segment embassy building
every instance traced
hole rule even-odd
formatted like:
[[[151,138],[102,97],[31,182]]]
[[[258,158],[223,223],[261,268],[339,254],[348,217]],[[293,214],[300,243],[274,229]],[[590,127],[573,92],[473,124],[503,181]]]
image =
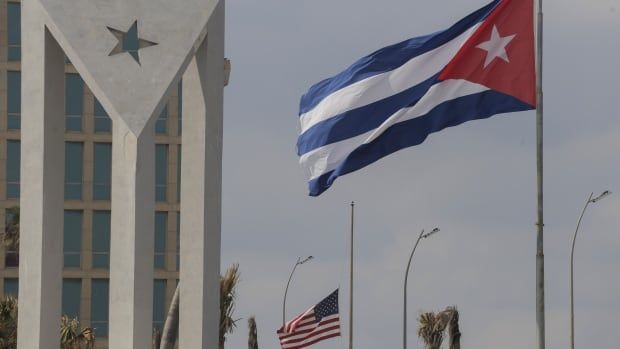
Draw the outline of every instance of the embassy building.
[[[65,118],[64,237],[63,246],[64,262],[62,292],[62,313],[79,319],[82,327],[95,327],[98,348],[107,348],[109,287],[112,136],[112,121],[68,60],[65,65]],[[156,198],[154,239],[153,327],[161,329],[179,277],[179,234],[180,162],[182,133],[181,90],[180,84],[155,122],[155,185],[153,189]],[[29,98],[21,95],[21,3],[14,0],[0,0],[0,221],[7,222],[11,220],[10,208],[19,207],[20,191],[20,145],[21,101]],[[17,296],[19,285],[19,254],[2,246],[0,250],[0,294]],[[134,50],[139,49],[137,39]]]

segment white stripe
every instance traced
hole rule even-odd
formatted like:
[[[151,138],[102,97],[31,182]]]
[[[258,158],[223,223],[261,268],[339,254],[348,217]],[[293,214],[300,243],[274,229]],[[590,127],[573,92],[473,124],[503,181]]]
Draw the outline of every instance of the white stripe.
[[[283,333],[279,334],[279,338],[289,335],[293,334],[293,333],[301,331],[318,327],[321,324],[314,322],[316,323],[314,323],[310,325],[301,326],[295,329],[295,332],[289,333]],[[301,333],[303,334],[299,334],[285,338],[284,340],[287,341],[298,338],[307,336],[309,334],[307,333]],[[324,322],[335,319],[339,319],[339,314],[335,314],[327,317],[324,317],[320,322]],[[336,322],[332,324],[329,324],[329,326],[335,325],[339,325],[339,322]],[[324,326],[328,326],[326,325],[321,325]]]
[[[301,322],[304,317],[315,314],[314,313],[314,306],[294,319],[286,323],[285,330],[285,331],[290,333],[290,332],[295,330],[291,330],[292,328],[295,329],[299,322]],[[310,318],[311,321],[314,318]]]
[[[303,341],[295,343],[281,343],[283,349],[292,348],[298,347],[310,342],[335,334],[340,334],[340,330],[339,328],[326,332],[319,334],[321,335],[315,336],[309,337],[309,338]]]
[[[464,80],[445,80],[431,87],[427,93],[413,107],[401,109],[391,116],[381,125],[377,128],[363,134],[321,147],[305,154],[300,157],[300,163],[307,173],[309,180],[315,179],[323,174],[333,170],[353,151],[360,146],[370,142],[379,136],[390,127],[397,123],[409,120],[425,115],[442,103],[461,97],[483,92],[489,90],[487,87]]]
[[[452,59],[471,35],[476,31],[480,24],[476,24],[456,38],[435,49],[413,58],[403,65],[394,70],[382,73],[357,82],[334,92],[326,97],[314,108],[300,116],[301,134],[316,124],[347,111],[373,103],[399,93],[428,79],[443,69]]]
[[[281,344],[293,343],[291,341],[308,338],[312,336],[316,336],[317,334],[313,331],[303,334],[296,335],[288,338],[282,339],[280,339]],[[339,322],[335,322],[325,325],[321,327],[316,329],[318,331],[336,329],[340,327]]]

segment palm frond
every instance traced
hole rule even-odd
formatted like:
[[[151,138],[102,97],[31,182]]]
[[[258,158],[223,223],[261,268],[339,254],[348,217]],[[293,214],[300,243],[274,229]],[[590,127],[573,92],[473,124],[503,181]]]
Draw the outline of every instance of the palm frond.
[[[258,349],[257,328],[257,326],[256,321],[254,316],[251,316],[248,320],[248,327],[249,331],[248,342],[248,349]]]
[[[232,317],[235,309],[236,293],[236,288],[238,284],[240,276],[238,264],[235,264],[230,267],[220,279],[220,326],[219,330],[220,344],[222,346],[226,339],[226,334],[232,333],[236,327],[236,322]]]

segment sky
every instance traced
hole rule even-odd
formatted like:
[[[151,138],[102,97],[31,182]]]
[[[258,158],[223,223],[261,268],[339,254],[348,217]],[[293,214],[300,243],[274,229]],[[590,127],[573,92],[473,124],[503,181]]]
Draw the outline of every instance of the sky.
[[[354,344],[356,349],[396,348],[401,346],[403,281],[408,256],[421,229],[441,228],[441,232],[420,243],[409,279],[409,348],[423,348],[416,335],[416,318],[421,311],[437,311],[454,304],[459,308],[463,348],[533,349],[536,345],[535,296],[536,195],[535,118],[534,111],[499,115],[486,120],[475,121],[431,135],[422,145],[402,150],[362,170],[339,178],[332,188],[317,198],[307,196],[307,183],[295,153],[299,98],[311,85],[342,70],[362,56],[393,43],[446,28],[469,13],[486,4],[488,0],[381,0],[228,0],[226,7],[226,56],[232,60],[232,74],[225,95],[222,269],[239,262],[241,274],[235,317],[243,319],[226,343],[228,348],[245,348],[247,339],[246,318],[256,315],[260,348],[279,348],[275,330],[281,325],[282,299],[287,278],[298,257],[312,255],[316,258],[298,268],[288,293],[287,318],[301,313],[340,286],[343,333],[347,333],[349,202],[356,201]],[[620,116],[618,112],[620,65],[620,0],[546,0],[544,48],[545,132],[545,224],[547,349],[563,349],[569,345],[569,264],[571,240],[579,214],[589,194],[609,190],[618,193],[589,207],[582,224],[575,254],[576,347],[617,347],[616,336],[620,286],[620,214]],[[317,349],[348,348],[346,336],[315,345]]]

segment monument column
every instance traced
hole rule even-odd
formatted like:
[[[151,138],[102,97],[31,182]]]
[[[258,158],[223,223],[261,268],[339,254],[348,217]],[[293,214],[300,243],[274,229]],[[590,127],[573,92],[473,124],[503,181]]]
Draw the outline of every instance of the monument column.
[[[224,1],[220,1],[214,11],[207,25],[207,36],[198,48],[183,77],[183,137],[181,177],[180,306],[180,329],[179,344],[181,348],[212,349],[218,348],[219,332],[219,291],[222,170],[223,91],[224,83]]]
[[[116,349],[150,349],[152,332],[154,234],[155,166],[153,122],[149,122],[140,134],[136,135],[129,129],[121,118],[117,116],[113,123],[112,162],[111,231],[109,334],[109,347]]]
[[[22,0],[22,88],[22,101],[21,154],[21,200],[19,291],[19,311],[18,349],[57,349],[59,345],[59,327],[61,311],[61,301],[63,254],[64,156],[64,53],[46,28],[38,2],[31,0]]]

